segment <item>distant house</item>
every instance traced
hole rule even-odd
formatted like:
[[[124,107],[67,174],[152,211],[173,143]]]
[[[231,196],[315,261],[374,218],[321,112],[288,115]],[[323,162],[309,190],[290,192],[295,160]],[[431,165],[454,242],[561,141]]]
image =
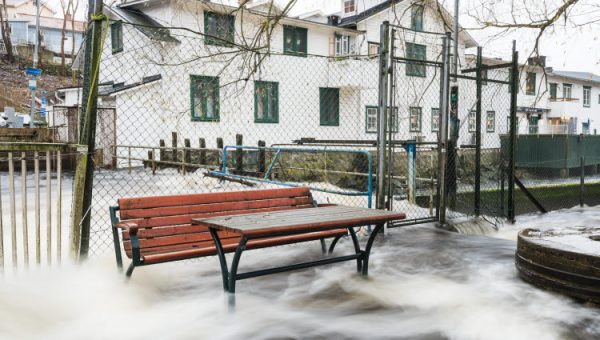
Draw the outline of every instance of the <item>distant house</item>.
[[[431,0],[424,7],[422,1],[337,1],[336,12],[327,14],[320,10],[311,10],[293,17],[283,17],[273,31],[270,44],[271,54],[262,64],[260,70],[239,84],[242,65],[240,59],[228,64],[226,58],[230,45],[250,36],[264,25],[265,12],[282,10],[267,1],[249,1],[246,10],[230,14],[236,8],[206,1],[176,2],[147,0],[143,1],[130,1],[104,9],[112,21],[104,47],[100,70],[101,94],[104,103],[111,103],[116,109],[116,143],[126,145],[158,145],[158,139],[169,139],[172,130],[193,141],[204,138],[211,144],[220,136],[230,145],[237,133],[244,134],[244,144],[255,146],[258,140],[265,140],[267,145],[290,142],[303,137],[322,139],[371,140],[376,139],[378,103],[378,62],[374,57],[379,47],[380,25],[386,20],[408,28],[396,42],[396,55],[422,60],[440,60],[442,34],[452,30],[451,18]],[[397,65],[397,90],[391,130],[397,140],[436,141],[439,127],[439,72],[420,64],[403,63]],[[463,30],[459,36],[459,57],[461,65],[465,65],[464,49],[476,46],[476,42]],[[65,104],[76,104],[80,89],[64,89]],[[205,57],[216,51],[224,56]]]
[[[8,0],[7,5],[8,19],[11,31],[11,41],[17,52],[21,54],[30,53],[32,52],[25,48],[34,45],[36,40],[36,6],[34,0]],[[56,13],[43,2],[40,9],[40,41],[42,48],[51,54],[51,61],[56,62],[60,62],[63,18],[55,17]],[[68,15],[64,43],[65,56],[69,62],[73,47],[73,38],[75,41],[75,50],[73,54],[76,54],[81,45],[85,26],[85,22],[75,20],[74,30],[72,27],[70,15]]]

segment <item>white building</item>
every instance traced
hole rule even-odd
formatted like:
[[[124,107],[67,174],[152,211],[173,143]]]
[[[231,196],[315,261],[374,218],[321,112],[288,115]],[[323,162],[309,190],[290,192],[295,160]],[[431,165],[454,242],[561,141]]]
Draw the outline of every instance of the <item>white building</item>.
[[[321,10],[311,10],[293,17],[279,18],[275,25],[268,15],[282,10],[269,1],[251,1],[244,11],[235,11],[236,7],[206,2],[144,0],[127,2],[105,10],[112,22],[102,56],[100,93],[104,102],[116,107],[116,144],[157,146],[159,139],[169,140],[172,130],[193,141],[205,137],[211,147],[218,136],[224,138],[226,144],[233,144],[235,134],[244,134],[244,145],[256,145],[258,140],[265,140],[267,145],[290,142],[305,137],[320,139],[375,140],[378,93],[378,60],[371,57],[377,53],[381,23],[387,20],[406,29],[398,29],[394,41],[397,56],[441,62],[441,34],[451,30],[451,17],[434,1],[337,1],[337,10],[328,13]],[[435,141],[437,137],[439,97],[439,70],[421,65],[397,64],[395,68],[396,83],[393,131],[397,139]],[[459,42],[460,65],[465,65],[464,49],[476,46],[475,40],[461,31]],[[257,54],[242,54],[231,45],[259,46],[265,57],[257,64]],[[65,105],[78,104],[79,89],[65,89]],[[256,45],[250,39],[260,40]]]

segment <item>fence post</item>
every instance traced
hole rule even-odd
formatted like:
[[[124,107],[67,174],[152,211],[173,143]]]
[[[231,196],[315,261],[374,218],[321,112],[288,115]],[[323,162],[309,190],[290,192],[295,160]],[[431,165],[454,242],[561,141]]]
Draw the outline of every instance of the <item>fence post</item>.
[[[475,149],[475,172],[474,195],[474,215],[479,217],[481,208],[481,176],[480,172],[481,168],[481,136],[482,94],[482,47],[478,45],[477,50],[476,91],[476,128],[475,135],[476,142]]]
[[[165,139],[160,139],[159,144],[160,149],[159,150],[159,161],[164,162],[166,161],[166,157],[165,150],[166,144],[164,140]]]
[[[190,150],[191,146],[190,139],[186,138],[187,139],[184,139],[183,161],[182,170],[183,168],[183,174],[187,174],[187,164],[191,163],[191,157]]]
[[[204,138],[199,138],[199,147],[200,149],[198,163],[201,165],[205,165],[206,163],[206,153],[205,149],[206,147],[206,143]]]
[[[515,163],[516,141],[516,121],[517,97],[519,86],[519,76],[518,53],[516,50],[516,41],[513,41],[513,49],[511,75],[512,73],[511,82],[511,94],[510,117],[509,153],[508,176],[508,187],[507,218],[511,223],[515,223],[514,188],[515,190]]]
[[[259,140],[258,143],[259,151],[258,149],[257,166],[257,176],[263,178],[266,170],[266,163],[265,150],[264,148],[266,145],[265,141]]]
[[[151,160],[151,165],[152,175],[155,175],[156,171],[156,167],[155,152],[153,148],[150,152]]]
[[[223,159],[223,149],[224,145],[223,140],[221,137],[218,137],[216,141],[217,147],[220,151],[218,151],[218,156],[217,164],[219,168],[220,169],[221,169],[224,162],[226,163],[227,159]]]
[[[172,132],[171,145],[172,145],[171,156],[172,157],[171,161],[173,162],[177,162],[178,158],[177,155],[177,141],[178,135],[177,137],[177,132]]]
[[[91,81],[89,85],[89,97],[87,98],[85,115],[84,128],[81,135],[80,144],[87,144],[87,152],[85,156],[90,160],[95,151],[95,139],[97,115],[97,103],[101,49],[103,14],[103,2],[100,0],[95,0],[94,12],[94,16],[89,18],[92,25],[92,35],[91,64],[88,65],[91,71]],[[93,174],[94,168],[93,161],[88,161],[89,165],[85,167],[84,189],[82,198],[83,204],[81,231],[80,259],[84,260],[88,257],[89,246],[91,215],[89,212],[91,210],[93,182]]]
[[[9,202],[10,206],[11,226],[11,241],[12,257],[13,267],[17,267],[17,240],[16,233],[17,235],[16,214],[15,200],[16,198],[15,194],[14,175],[14,168],[13,153],[9,151],[8,156],[9,178]]]
[[[440,81],[440,87],[441,91],[440,96],[440,106],[439,115],[440,127],[438,130],[438,179],[437,190],[438,194],[437,205],[437,212],[439,223],[443,225],[446,223],[446,201],[447,195],[446,188],[446,168],[448,141],[448,121],[449,69],[449,64],[450,60],[449,55],[450,32],[443,37],[442,60],[442,75]]]
[[[238,149],[236,149],[235,156],[236,163],[235,166],[235,170],[236,174],[241,175],[242,175],[243,171],[243,149],[241,148],[243,145],[243,135],[241,134],[236,134],[236,146],[238,146]]]
[[[83,207],[82,197],[84,192],[86,168],[88,163],[88,158],[86,154],[87,147],[83,145],[78,145],[73,151],[77,152],[75,171],[75,174],[73,180],[72,219],[71,224],[70,249],[71,257],[76,260],[80,252],[82,233],[81,225],[85,213]]]
[[[386,119],[388,75],[389,29],[389,21],[384,21],[380,28],[380,39],[381,45],[379,49],[379,76],[378,99],[377,126],[377,181],[376,204],[377,209],[385,209],[385,159],[386,137],[385,133],[386,129]]]
[[[24,259],[25,267],[28,267],[29,263],[29,258],[28,235],[28,231],[27,214],[28,216],[27,207],[27,184],[26,186],[27,171],[26,152],[21,152],[21,181],[22,215],[22,231],[23,243]]]
[[[580,207],[584,207],[584,192],[585,188],[584,187],[585,181],[584,176],[585,178],[585,160],[584,156],[581,156],[580,159],[580,194],[579,192]]]

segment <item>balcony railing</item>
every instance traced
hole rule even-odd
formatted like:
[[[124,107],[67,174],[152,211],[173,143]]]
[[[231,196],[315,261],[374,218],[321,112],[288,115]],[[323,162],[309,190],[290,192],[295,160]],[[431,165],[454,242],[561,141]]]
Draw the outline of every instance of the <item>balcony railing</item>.
[[[536,135],[539,134],[553,135],[564,134],[568,134],[569,129],[568,125],[545,125],[541,126],[535,125],[529,125],[527,131],[524,133],[519,133],[522,134]]]
[[[548,99],[550,100],[548,101],[553,102],[578,102],[579,100],[579,98],[552,98],[552,97]]]

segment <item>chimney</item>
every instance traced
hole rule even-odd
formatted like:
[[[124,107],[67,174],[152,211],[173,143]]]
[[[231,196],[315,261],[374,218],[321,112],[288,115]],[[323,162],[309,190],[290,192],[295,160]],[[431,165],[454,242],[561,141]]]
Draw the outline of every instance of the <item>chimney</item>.
[[[327,17],[327,21],[328,25],[338,26],[339,22],[340,17],[336,15],[331,15]]]
[[[528,65],[535,66],[545,67],[546,63],[546,56],[541,56],[537,57],[532,57],[528,58]]]

